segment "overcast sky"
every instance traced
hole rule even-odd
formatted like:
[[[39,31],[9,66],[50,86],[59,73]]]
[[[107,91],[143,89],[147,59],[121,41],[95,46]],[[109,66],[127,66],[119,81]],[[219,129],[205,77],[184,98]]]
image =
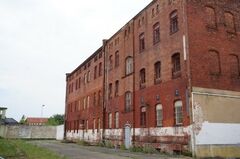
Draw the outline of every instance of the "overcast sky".
[[[110,37],[150,2],[152,0],[91,0],[87,1],[77,0],[0,0],[0,107],[7,107],[7,117],[12,117],[18,120],[24,115],[28,117],[37,117],[41,116],[41,108],[44,104],[43,116],[48,117],[58,113],[63,114],[65,103],[65,73],[71,72],[89,56],[101,46],[102,40]]]

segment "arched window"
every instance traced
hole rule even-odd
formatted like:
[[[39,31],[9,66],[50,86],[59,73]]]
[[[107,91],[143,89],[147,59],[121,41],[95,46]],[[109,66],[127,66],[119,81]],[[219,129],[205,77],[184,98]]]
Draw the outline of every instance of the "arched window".
[[[229,12],[225,12],[224,14],[225,22],[226,31],[231,33],[235,33],[236,32],[235,27],[235,23],[233,14]]]
[[[182,125],[183,123],[183,116],[182,105],[182,101],[178,100],[180,101],[176,101],[174,104],[175,112],[175,124],[178,125]]]
[[[180,76],[181,75],[180,70],[181,72],[181,66],[180,57],[180,53],[174,53],[176,54],[172,55],[172,74],[173,78],[176,78]]]
[[[162,105],[161,104],[157,104],[156,107],[156,126],[163,126],[163,116]]]
[[[145,44],[144,33],[141,33],[139,36],[139,52],[141,52],[145,50]]]
[[[131,57],[127,57],[125,63],[126,61],[125,65],[125,69],[126,75],[131,74],[133,71],[133,58]]]
[[[115,54],[115,67],[118,67],[119,65],[119,51],[116,51]]]
[[[208,58],[209,62],[209,66],[208,66],[210,73],[210,75],[219,75],[221,74],[220,59],[219,53],[215,50],[209,50],[209,54]]]
[[[115,128],[119,128],[119,112],[115,112]]]
[[[98,130],[97,131],[99,132],[101,128],[101,120],[102,119],[98,118]]]
[[[117,81],[119,80],[115,81],[115,94],[114,92],[115,96],[116,97],[117,97],[119,93],[119,81]]]
[[[155,44],[159,42],[160,40],[160,26],[158,22],[157,23],[153,25],[153,44]]]
[[[229,67],[230,71],[229,72],[231,73],[231,77],[234,78],[238,78],[240,76],[240,72],[239,59],[237,55],[233,54],[232,53],[229,57]]]
[[[154,64],[154,73],[155,83],[158,83],[161,77],[161,63],[162,62],[158,61]]]
[[[111,129],[112,127],[112,113],[109,113],[108,116],[108,128]]]
[[[131,111],[132,103],[132,93],[129,91],[125,93],[125,111],[127,112]]]
[[[207,22],[206,20],[207,24],[207,27],[215,29],[217,28],[217,24],[216,19],[215,9],[211,7],[207,6],[205,8],[205,15]]]
[[[146,126],[146,107],[144,106],[145,107],[141,107],[140,112],[140,125],[142,126]]]
[[[112,55],[110,55],[109,58],[109,69],[110,71],[113,67],[113,62]]]
[[[172,34],[178,31],[179,27],[178,26],[178,15],[177,10],[173,10],[175,11],[171,12],[170,17],[170,34]]]
[[[90,96],[88,96],[87,99],[87,108],[89,108],[90,104]]]
[[[146,81],[146,79],[145,68],[144,68],[140,70],[140,84],[144,84]]]
[[[112,97],[112,83],[110,83],[108,89],[108,99],[111,99]]]

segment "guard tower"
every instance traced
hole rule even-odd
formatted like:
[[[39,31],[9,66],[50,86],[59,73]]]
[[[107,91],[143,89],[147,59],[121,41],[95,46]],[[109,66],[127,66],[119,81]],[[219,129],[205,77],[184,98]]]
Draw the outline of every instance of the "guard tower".
[[[6,112],[7,108],[3,107],[0,107],[0,120],[7,118],[6,117]]]

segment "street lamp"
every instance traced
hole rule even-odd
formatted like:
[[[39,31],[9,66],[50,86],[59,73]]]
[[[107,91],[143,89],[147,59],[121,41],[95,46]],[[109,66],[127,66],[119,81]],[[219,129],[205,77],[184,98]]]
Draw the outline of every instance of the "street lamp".
[[[46,105],[42,105],[41,108],[41,117],[43,117],[43,109],[45,106]]]

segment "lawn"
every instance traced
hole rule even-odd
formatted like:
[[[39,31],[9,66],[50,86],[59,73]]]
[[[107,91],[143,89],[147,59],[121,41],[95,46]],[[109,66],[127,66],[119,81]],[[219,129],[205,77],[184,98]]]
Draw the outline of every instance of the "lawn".
[[[0,156],[5,158],[6,159],[65,159],[65,158],[60,156],[55,153],[48,150],[44,148],[39,147],[35,145],[30,144],[23,140],[16,140],[0,139]]]

